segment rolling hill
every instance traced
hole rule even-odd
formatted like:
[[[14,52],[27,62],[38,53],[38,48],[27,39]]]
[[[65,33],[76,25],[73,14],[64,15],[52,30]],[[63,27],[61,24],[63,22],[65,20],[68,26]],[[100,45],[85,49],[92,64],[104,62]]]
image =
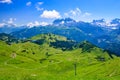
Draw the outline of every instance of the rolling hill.
[[[67,49],[63,50],[60,45],[58,45],[60,40],[61,41],[66,43],[69,42],[69,44],[71,40],[69,40],[65,37],[53,34],[40,34],[28,39],[25,42],[13,43],[10,45],[9,45],[2,41],[0,41],[0,77],[1,75],[0,80],[46,80],[92,80],[119,80],[120,74],[120,63],[119,65],[120,58],[114,55],[109,53],[108,51],[101,49],[87,41],[79,42],[81,43],[76,43],[73,41],[71,42],[74,42],[74,45],[70,45],[69,47],[71,46],[74,48],[70,49]],[[38,40],[44,40],[43,44],[40,44],[33,41],[37,41]],[[53,43],[54,41],[56,45],[60,47],[59,48],[54,45],[50,46],[52,45],[49,43]]]

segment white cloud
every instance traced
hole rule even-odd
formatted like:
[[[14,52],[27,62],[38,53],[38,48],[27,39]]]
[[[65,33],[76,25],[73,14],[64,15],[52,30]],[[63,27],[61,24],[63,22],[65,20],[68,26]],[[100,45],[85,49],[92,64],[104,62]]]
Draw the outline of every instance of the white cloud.
[[[6,22],[9,24],[13,24],[14,22],[15,20],[16,22],[16,18],[11,18]]]
[[[42,2],[38,2],[39,5],[42,5],[44,3]]]
[[[40,16],[43,18],[52,18],[50,19],[56,18],[60,18],[61,16],[59,12],[55,10],[50,11],[47,10],[43,11],[43,12]]]
[[[75,9],[69,11],[65,13],[64,12],[64,17],[69,17],[74,19],[78,21],[79,20],[82,18],[86,17],[91,16],[91,13],[86,12],[82,12],[79,8],[75,8]]]
[[[3,20],[3,23],[0,23],[0,27],[8,26],[8,27],[12,26],[16,26],[17,25],[13,22],[16,21],[16,18],[9,18],[9,20]]]
[[[92,13],[85,12],[83,16],[84,17],[92,15],[90,14]]]
[[[49,24],[46,22],[41,22],[40,25],[45,26]]]
[[[7,22],[8,24],[12,24],[13,22],[13,18],[10,18]]]
[[[70,13],[74,16],[80,15],[82,13],[80,9],[78,8],[74,9],[76,10],[71,10]]]
[[[0,3],[8,3],[8,4],[12,3],[12,0],[0,0]]]
[[[27,24],[27,26],[32,27],[33,27],[33,23],[31,22]]]
[[[39,11],[43,10],[44,9],[39,6],[43,5],[43,2],[37,2],[37,5],[36,3],[35,8]]]
[[[5,23],[0,23],[0,27],[1,27],[5,26]]]
[[[37,6],[36,5],[36,9],[39,11],[43,10],[43,8],[41,8]]]
[[[32,2],[28,2],[27,1],[26,6],[31,6]]]
[[[117,27],[112,27],[113,30],[117,29]]]
[[[77,8],[73,10],[68,11],[70,12],[64,13],[65,18],[66,17],[70,17],[74,19],[78,18],[79,16],[80,18],[81,13],[82,13],[80,9],[78,8]]]
[[[26,25],[30,27],[30,28],[36,26],[45,26],[49,24],[46,22],[40,22],[36,21],[34,22],[35,23],[31,22]]]

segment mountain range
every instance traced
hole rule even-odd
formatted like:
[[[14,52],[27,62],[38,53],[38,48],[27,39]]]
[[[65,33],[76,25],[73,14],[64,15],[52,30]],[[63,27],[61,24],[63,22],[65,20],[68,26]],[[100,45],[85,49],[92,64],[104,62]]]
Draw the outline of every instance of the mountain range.
[[[27,27],[28,26],[21,27],[15,28],[17,27],[1,27],[0,30],[1,33],[8,33],[13,36],[17,38],[24,39],[29,38],[36,35],[46,33],[51,33],[67,37],[68,39],[73,40],[77,42],[80,42],[85,40],[90,42],[97,46],[110,51],[116,54],[116,55],[120,55],[120,48],[119,50],[120,42],[120,35],[119,37],[120,31],[120,19],[116,18],[117,19],[114,19],[110,22],[109,23],[104,20],[105,19],[97,20],[93,20],[93,22],[85,22],[81,21],[77,22],[74,20],[70,18],[66,18],[64,19],[57,19],[53,21],[53,24],[45,26],[35,26],[31,28]]]

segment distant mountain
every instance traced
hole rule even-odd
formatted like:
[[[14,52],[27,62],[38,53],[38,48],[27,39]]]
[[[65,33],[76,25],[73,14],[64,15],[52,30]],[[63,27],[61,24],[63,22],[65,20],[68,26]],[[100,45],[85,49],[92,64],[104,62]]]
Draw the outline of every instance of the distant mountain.
[[[99,25],[104,26],[106,25],[106,23],[104,19],[99,19],[101,20],[93,20],[93,22],[92,23],[96,25],[97,25],[101,26]]]
[[[106,29],[110,30],[114,30],[119,28],[120,26],[120,19],[116,18],[110,21],[105,21],[105,19],[95,20],[93,20],[91,24],[96,25],[100,27],[106,28]]]
[[[108,45],[107,49],[112,51],[113,52],[118,53],[116,54],[120,55],[120,28],[117,29],[112,31],[111,31],[108,36],[110,38],[108,39],[107,40],[107,47]]]
[[[112,20],[111,23],[111,24],[115,24],[120,25],[120,19],[118,18],[116,18]]]
[[[79,29],[75,27],[60,27],[54,26],[50,25],[52,26],[45,26],[41,27],[43,26],[30,28],[26,29],[23,29],[23,30],[11,33],[11,35],[12,35],[18,38],[29,38],[38,34],[47,33],[51,33],[64,36],[72,40],[82,41],[86,39],[87,37],[87,35]]]
[[[56,26],[63,25],[69,25],[76,22],[76,21],[70,18],[65,18],[63,19],[57,19],[53,21],[53,25],[58,25]]]
[[[26,28],[25,26],[15,27],[17,26],[11,25],[5,25],[2,27],[0,27],[0,33],[7,33],[8,34],[12,32],[19,31]]]
[[[58,19],[53,22],[53,25],[46,26],[42,26],[36,27],[28,28],[18,31],[11,33],[13,35],[19,38],[29,38],[35,35],[43,33],[52,33],[65,36],[68,38],[78,41],[85,40],[89,37],[91,36],[93,38],[97,36],[100,36],[107,33],[108,32],[104,29],[96,25],[92,25],[91,23],[81,22],[82,21],[78,22],[75,22],[75,20],[68,18],[64,18],[66,19]],[[65,23],[61,25],[61,21],[62,22],[64,21]]]

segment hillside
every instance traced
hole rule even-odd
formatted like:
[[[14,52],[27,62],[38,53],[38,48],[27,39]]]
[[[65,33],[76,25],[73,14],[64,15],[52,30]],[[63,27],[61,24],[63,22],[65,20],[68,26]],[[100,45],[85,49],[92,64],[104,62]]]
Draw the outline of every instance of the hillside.
[[[70,50],[65,50],[65,51],[60,48],[57,48],[53,46],[49,46],[49,44],[45,42],[43,45],[39,44],[37,44],[28,40],[28,41],[21,43],[15,43],[11,45],[7,45],[5,42],[1,41],[0,42],[0,77],[1,75],[0,80],[45,80],[71,80],[69,79],[76,80],[81,80],[79,79],[88,80],[104,80],[102,79],[109,80],[119,80],[120,74],[120,64],[118,64],[120,60],[120,58],[113,55],[108,52],[97,47],[87,41],[84,41],[74,46],[76,48],[74,48]],[[57,41],[69,41],[64,37],[52,34],[41,34],[43,35],[38,35],[31,38],[29,39],[34,40],[44,39],[51,42],[55,42],[54,38],[55,40],[57,37]],[[52,38],[49,37],[52,36]]]
[[[37,35],[33,37],[28,39],[28,41],[30,41],[39,45],[45,45],[45,44],[51,47],[63,49],[61,50],[69,50],[73,49],[73,46],[74,48],[77,43],[75,41],[67,39],[67,38],[63,36],[57,35],[50,33],[46,34],[43,34]]]
[[[57,35],[50,33],[46,33],[48,34],[41,34],[34,36],[31,38],[29,39],[32,40],[42,40],[43,39],[47,42],[54,42],[58,40],[61,41],[66,41],[68,39],[66,37]]]
[[[18,39],[8,34],[4,33],[0,33],[0,40],[6,42],[8,44],[14,43],[18,42]]]

